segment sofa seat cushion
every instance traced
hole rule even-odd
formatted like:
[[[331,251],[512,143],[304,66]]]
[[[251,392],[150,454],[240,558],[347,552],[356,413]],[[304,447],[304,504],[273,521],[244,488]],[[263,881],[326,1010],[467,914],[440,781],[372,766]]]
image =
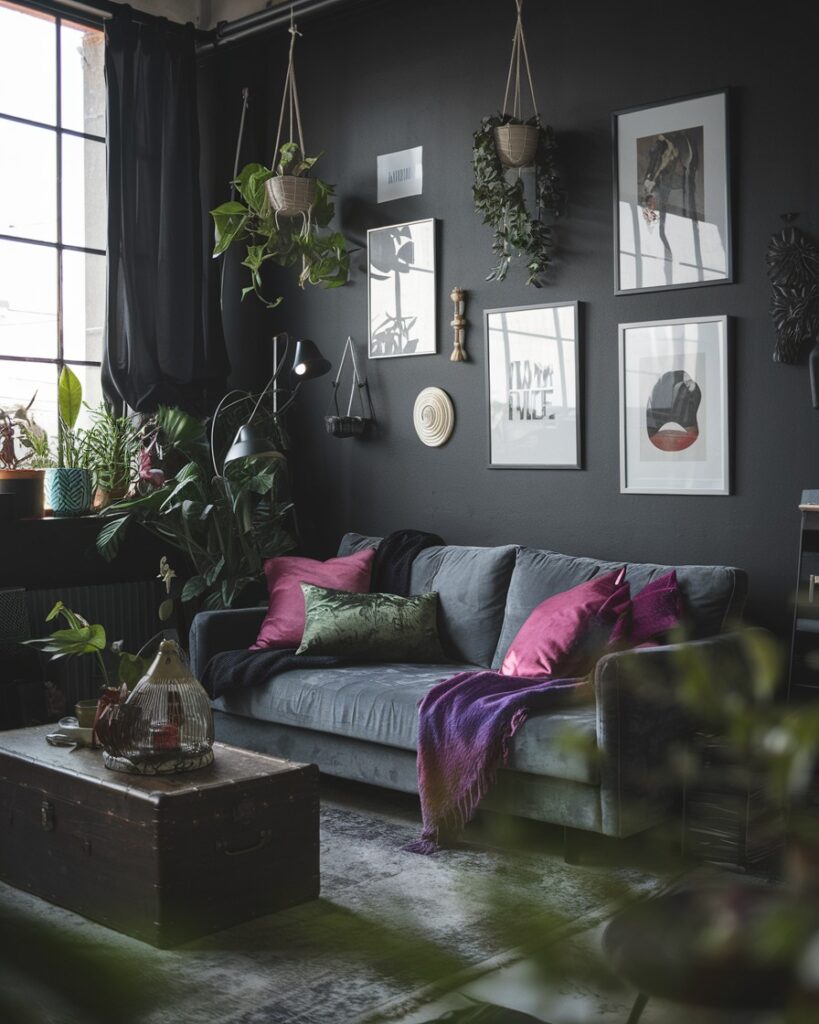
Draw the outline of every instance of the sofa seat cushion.
[[[418,554],[412,565],[410,595],[437,592],[439,599],[439,624],[442,641],[447,654],[455,660],[486,667],[491,665],[503,624],[507,593],[515,562],[517,548],[513,545],[493,547],[478,547],[448,545],[427,548]],[[356,534],[345,534],[339,549],[340,558],[378,545],[380,539]]]
[[[315,669],[299,669],[278,674],[268,684],[230,693],[213,703],[216,709],[254,719],[342,736],[406,750],[417,749],[418,702],[435,683],[458,672],[472,670],[474,665],[387,664]],[[519,771],[594,784],[599,781],[596,766],[578,750],[584,745],[572,743],[572,749],[563,749],[559,735],[571,726],[584,738],[596,743],[596,718],[594,705],[569,708],[558,713],[531,716],[518,730],[511,745],[508,767]]]
[[[626,576],[633,598],[650,582],[676,568],[677,578],[683,601],[683,622],[689,625],[693,637],[701,638],[719,634],[728,622],[741,616],[747,592],[747,576],[742,570],[725,566],[704,566],[700,565],[674,566],[645,563],[626,563]],[[551,551],[521,547],[518,551],[509,587],[505,616],[492,667],[499,668],[511,643],[534,608],[547,599],[587,581],[600,574],[613,571],[624,563],[566,555]]]

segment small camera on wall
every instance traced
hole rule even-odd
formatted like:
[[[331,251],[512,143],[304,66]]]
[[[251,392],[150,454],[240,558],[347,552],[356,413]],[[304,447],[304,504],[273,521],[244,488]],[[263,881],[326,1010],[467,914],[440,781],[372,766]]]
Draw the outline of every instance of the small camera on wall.
[[[367,433],[375,422],[374,413],[367,380],[360,376],[352,338],[348,336],[336,376],[332,383],[333,392],[331,402],[331,410],[325,417],[325,425],[328,435],[338,438],[361,437]],[[348,354],[352,365],[353,376],[346,414],[342,415],[338,400],[338,391],[340,380]],[[358,394],[362,415],[352,415],[352,407],[356,390]]]
[[[326,415],[325,420],[326,430],[331,436],[339,438],[358,437],[363,435],[367,432],[372,420],[361,416],[354,416]]]

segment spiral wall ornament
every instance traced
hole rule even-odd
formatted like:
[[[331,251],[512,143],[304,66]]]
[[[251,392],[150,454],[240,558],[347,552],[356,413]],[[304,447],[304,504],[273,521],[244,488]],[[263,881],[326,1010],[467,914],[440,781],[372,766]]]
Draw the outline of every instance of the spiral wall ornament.
[[[422,390],[416,398],[413,413],[414,426],[420,440],[427,446],[437,447],[446,443],[454,430],[455,418],[454,406],[448,394],[438,387],[429,387]]]

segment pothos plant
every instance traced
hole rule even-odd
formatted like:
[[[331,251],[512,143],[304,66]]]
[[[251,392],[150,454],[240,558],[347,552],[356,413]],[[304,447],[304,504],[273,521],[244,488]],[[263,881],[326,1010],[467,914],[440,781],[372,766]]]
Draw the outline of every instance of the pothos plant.
[[[552,229],[546,218],[555,219],[562,213],[564,200],[556,165],[557,146],[551,126],[543,126],[538,116],[523,122],[507,114],[500,114],[484,118],[473,137],[473,195],[476,209],[494,232],[492,251],[498,259],[487,280],[504,281],[513,258],[521,257],[526,261],[527,283],[538,288],[553,259],[554,241]],[[510,124],[526,124],[538,127],[538,142],[534,163],[536,212],[532,216],[526,205],[523,177],[507,173],[497,151],[493,129]]]
[[[232,199],[211,211],[215,227],[214,257],[218,257],[235,244],[244,244],[246,252],[242,265],[249,269],[251,284],[242,290],[242,299],[253,293],[270,309],[280,305],[283,297],[267,298],[263,291],[262,270],[268,262],[285,268],[299,267],[299,287],[309,284],[332,289],[346,284],[349,273],[349,258],[344,237],[340,232],[326,231],[336,211],[332,199],[335,187],[316,177],[312,177],[315,187],[315,200],[307,217],[280,217],[271,209],[265,183],[275,176],[307,177],[320,156],[309,157],[302,154],[297,144],[290,142],[281,146],[274,171],[258,163],[246,164],[233,183],[241,199]]]

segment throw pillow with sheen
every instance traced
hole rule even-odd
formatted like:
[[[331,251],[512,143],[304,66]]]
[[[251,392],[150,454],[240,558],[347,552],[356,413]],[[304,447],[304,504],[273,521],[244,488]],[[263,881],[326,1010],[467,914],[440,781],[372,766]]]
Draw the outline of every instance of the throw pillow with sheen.
[[[393,594],[354,594],[303,583],[301,588],[304,594],[306,617],[303,640],[296,654],[333,655],[364,661],[391,661],[433,663],[447,661],[439,637],[437,621],[438,597],[436,592],[404,598]]]
[[[508,649],[500,673],[511,676],[567,678],[585,676],[606,648],[610,640],[613,628],[620,618],[628,614],[630,589],[625,580],[625,568],[599,576],[544,601],[533,610]]]
[[[612,643],[642,644],[661,638],[670,630],[680,625],[683,609],[681,592],[679,588],[676,571],[672,571],[650,582],[631,600],[630,614],[618,621],[611,638]]]
[[[344,557],[333,558],[323,562],[303,557],[287,556],[270,559],[264,565],[269,595],[269,607],[256,641],[249,649],[258,650],[273,648],[296,648],[301,644],[305,621],[305,605],[300,583],[306,582],[343,591],[365,592],[369,589],[374,550],[369,548]]]

